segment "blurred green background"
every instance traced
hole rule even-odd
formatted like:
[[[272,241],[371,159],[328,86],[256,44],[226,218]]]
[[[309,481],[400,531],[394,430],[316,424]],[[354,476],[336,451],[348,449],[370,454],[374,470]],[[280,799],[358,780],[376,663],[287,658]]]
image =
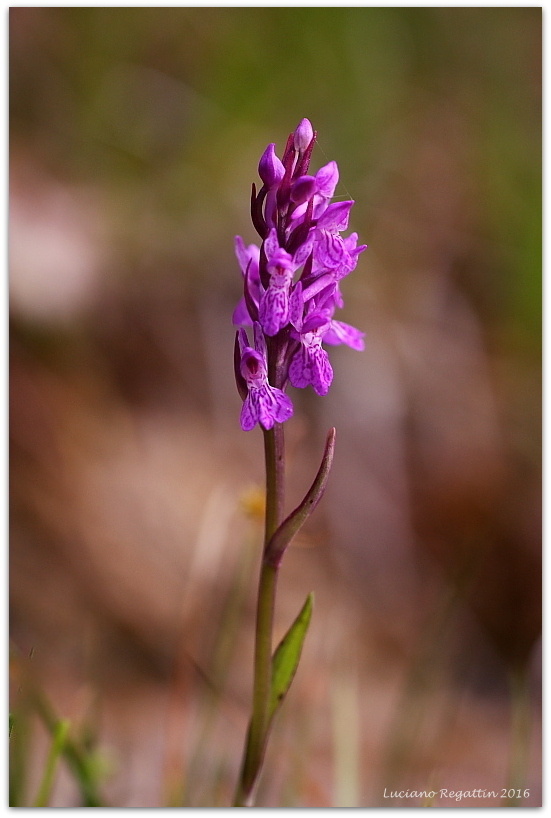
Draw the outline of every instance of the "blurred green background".
[[[76,729],[92,731],[106,770],[101,782],[107,803],[118,806],[227,805],[237,770],[250,695],[252,625],[262,471],[261,437],[238,428],[239,400],[233,381],[231,311],[241,292],[241,277],[233,252],[233,235],[255,241],[247,207],[259,157],[271,141],[281,155],[287,135],[305,115],[319,132],[312,168],[335,158],[341,171],[337,196],[356,200],[350,225],[370,247],[344,285],[344,320],[366,331],[366,351],[331,350],[335,381],[327,399],[294,391],[295,415],[288,425],[289,507],[299,500],[316,467],[326,427],[337,426],[337,455],[329,489],[317,516],[286,559],[277,625],[282,634],[308,591],[316,589],[317,604],[310,642],[278,729],[258,802],[267,806],[381,806],[384,786],[502,789],[516,764],[534,807],[541,797],[539,733],[541,554],[541,8],[12,8],[10,12],[10,571],[12,636],[32,678]],[[13,706],[26,730],[12,765],[18,805],[30,804],[45,754],[46,735],[15,684]],[[507,678],[521,675],[531,695],[531,739],[525,760],[510,761],[511,715]],[[62,767],[51,796],[54,807],[78,804],[78,792]]]

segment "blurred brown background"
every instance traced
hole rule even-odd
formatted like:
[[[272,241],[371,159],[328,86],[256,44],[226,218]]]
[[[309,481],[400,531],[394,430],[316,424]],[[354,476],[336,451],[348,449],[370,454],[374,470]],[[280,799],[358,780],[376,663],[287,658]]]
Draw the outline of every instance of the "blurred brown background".
[[[327,427],[337,426],[337,453],[326,497],[284,562],[275,625],[280,637],[312,589],[317,603],[301,666],[272,738],[257,802],[261,806],[388,806],[383,789],[495,789],[520,780],[531,792],[522,805],[540,805],[541,427],[541,8],[12,8],[10,14],[10,544],[11,634],[16,655],[12,707],[19,720],[12,769],[18,805],[32,804],[47,750],[47,733],[25,695],[20,667],[97,756],[102,797],[111,806],[226,806],[237,774],[250,700],[254,598],[261,531],[262,435],[238,428],[240,401],[233,382],[231,313],[242,286],[232,236],[255,241],[247,206],[259,156],[270,141],[281,151],[288,134],[305,115],[319,132],[312,167],[337,159],[342,177],[336,194],[356,199],[350,225],[370,247],[344,285],[344,320],[366,331],[366,352],[331,348],[335,379],[327,399],[294,390],[295,417],[288,423],[288,508],[298,503],[315,472]],[[79,804],[79,790],[61,762],[50,802],[54,807]],[[530,695],[530,738],[524,741],[526,699]],[[468,801],[435,801],[435,806],[482,805]],[[521,696],[507,681],[522,678]]]

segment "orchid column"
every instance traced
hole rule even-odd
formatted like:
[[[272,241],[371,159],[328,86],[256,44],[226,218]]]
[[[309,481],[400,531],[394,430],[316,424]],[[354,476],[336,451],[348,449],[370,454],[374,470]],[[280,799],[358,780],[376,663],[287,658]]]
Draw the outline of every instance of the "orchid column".
[[[268,146],[259,161],[259,174],[263,184],[258,193],[252,185],[251,218],[262,244],[245,246],[240,236],[235,238],[235,250],[243,277],[244,294],[234,312],[233,323],[240,327],[236,335],[234,360],[237,386],[243,401],[240,419],[242,429],[249,432],[258,422],[264,434],[266,473],[266,517],[257,606],[252,712],[234,806],[250,805],[262,763],[272,719],[287,692],[296,670],[311,613],[312,595],[272,656],[272,636],[277,574],[286,547],[322,497],[333,457],[335,429],[329,431],[320,469],[306,497],[287,518],[283,519],[284,491],[284,423],[293,415],[293,405],[285,390],[289,384],[300,389],[310,385],[319,396],[327,394],[334,374],[324,345],[346,344],[356,350],[363,350],[363,332],[333,318],[337,308],[343,307],[339,281],[353,270],[365,245],[358,246],[356,232],[344,238],[353,201],[331,202],[339,177],[337,164],[331,161],[312,175],[307,174],[316,135],[308,119],[303,119],[288,140],[281,160],[276,156],[274,143]],[[252,339],[245,328],[252,327]]]

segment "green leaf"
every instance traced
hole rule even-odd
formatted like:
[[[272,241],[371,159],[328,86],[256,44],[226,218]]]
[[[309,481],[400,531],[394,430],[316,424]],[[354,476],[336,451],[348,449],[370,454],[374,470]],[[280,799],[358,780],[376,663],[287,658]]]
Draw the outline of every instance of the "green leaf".
[[[271,538],[266,550],[265,560],[273,566],[278,567],[283,557],[284,552],[291,541],[311,514],[323,495],[327,482],[333,459],[335,443],[336,430],[332,427],[328,432],[323,456],[318,472],[311,487],[301,503],[281,524]]]
[[[313,594],[310,593],[297,617],[275,651],[272,662],[272,672],[271,691],[269,711],[270,722],[288,691],[297,669],[305,636],[310,622],[313,603]]]

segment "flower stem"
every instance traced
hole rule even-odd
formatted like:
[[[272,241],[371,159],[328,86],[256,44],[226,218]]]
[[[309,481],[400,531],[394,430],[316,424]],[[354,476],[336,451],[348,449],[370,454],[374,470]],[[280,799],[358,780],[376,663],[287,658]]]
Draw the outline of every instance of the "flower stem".
[[[240,777],[233,806],[246,806],[250,804],[254,787],[262,765],[267,738],[272,665],[272,636],[278,568],[265,559],[269,542],[282,520],[283,512],[284,470],[284,434],[282,424],[275,424],[272,429],[264,431],[265,462],[266,468],[266,501],[264,545],[260,571],[257,605],[255,643],[254,676],[252,714],[246,741]]]

